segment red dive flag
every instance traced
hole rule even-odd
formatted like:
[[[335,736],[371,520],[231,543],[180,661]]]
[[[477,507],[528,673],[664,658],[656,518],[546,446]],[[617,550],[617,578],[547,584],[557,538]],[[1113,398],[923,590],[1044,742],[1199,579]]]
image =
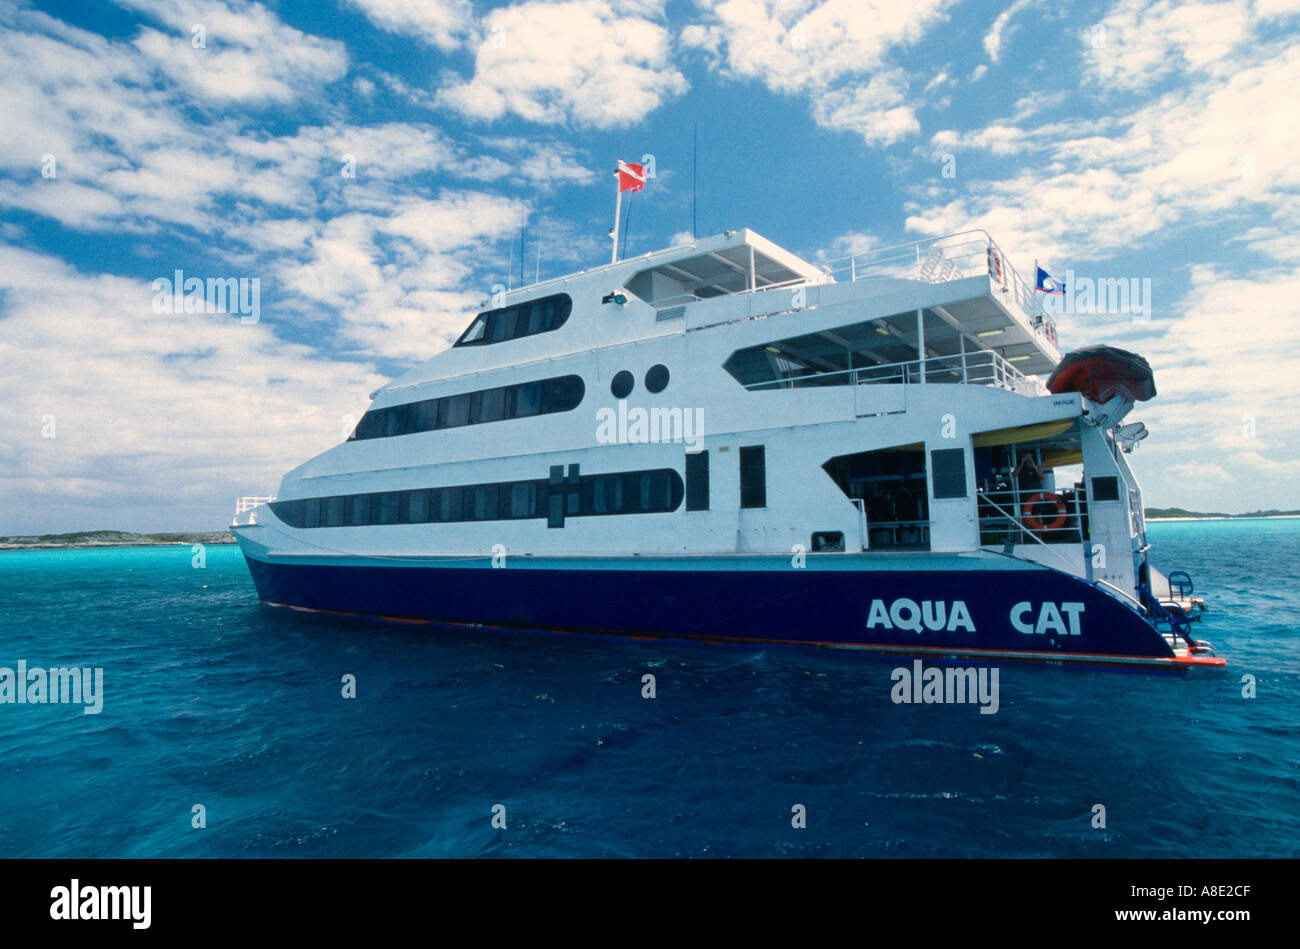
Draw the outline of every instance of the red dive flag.
[[[619,159],[616,173],[618,180],[619,192],[635,192],[643,189],[645,181],[645,170],[642,164],[625,162]]]

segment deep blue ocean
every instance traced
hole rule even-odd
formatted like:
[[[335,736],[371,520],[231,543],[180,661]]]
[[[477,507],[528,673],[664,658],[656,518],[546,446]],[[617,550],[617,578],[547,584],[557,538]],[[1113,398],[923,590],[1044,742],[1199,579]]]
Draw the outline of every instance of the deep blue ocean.
[[[999,712],[981,716],[976,705],[894,705],[890,672],[903,662],[844,652],[445,630],[299,614],[261,606],[236,547],[211,546],[203,569],[192,568],[190,547],[0,552],[0,665],[103,667],[103,711],[87,716],[78,705],[0,705],[0,857],[771,856],[1235,857],[1300,856],[1300,520],[1162,523],[1150,525],[1156,567],[1189,570],[1212,609],[1197,631],[1229,659],[1227,672],[1176,677],[1002,664]],[[642,675],[655,675],[657,697],[642,699]],[[356,698],[342,698],[342,676],[356,676]],[[206,809],[206,828],[191,827],[194,804]],[[496,804],[505,805],[505,830],[491,826]],[[1242,697],[1244,675],[1255,676],[1256,698]],[[791,826],[796,804],[806,807],[806,828]],[[1092,827],[1096,804],[1105,806],[1106,828]]]

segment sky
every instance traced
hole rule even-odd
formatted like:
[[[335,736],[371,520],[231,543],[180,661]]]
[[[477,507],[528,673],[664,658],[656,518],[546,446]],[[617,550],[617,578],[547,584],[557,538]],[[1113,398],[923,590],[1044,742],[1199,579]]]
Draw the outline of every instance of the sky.
[[[1152,433],[1131,457],[1150,505],[1232,512],[1299,507],[1300,315],[1299,0],[1046,2],[951,0],[538,0],[494,5],[473,0],[120,0],[92,4],[0,2],[0,535],[81,530],[209,530],[228,524],[237,496],[273,493],[283,472],[341,440],[382,383],[450,345],[497,283],[552,277],[608,261],[615,161],[654,156],[656,178],[625,204],[628,255],[744,226],[813,261],[983,227],[1026,275],[1036,259],[1056,277],[1150,279],[1151,315],[1064,313],[1059,319],[1062,350],[1104,341],[1147,356],[1160,394],[1132,412]],[[166,312],[154,281],[184,276],[258,281],[258,314]]]

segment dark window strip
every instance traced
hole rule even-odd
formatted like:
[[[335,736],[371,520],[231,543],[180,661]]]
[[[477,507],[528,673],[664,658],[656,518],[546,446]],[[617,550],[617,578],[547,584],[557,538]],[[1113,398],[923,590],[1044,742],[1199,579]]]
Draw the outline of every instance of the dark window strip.
[[[566,322],[572,310],[572,301],[568,294],[558,294],[480,313],[453,346],[488,345],[556,330]]]
[[[585,384],[578,374],[446,396],[367,411],[349,440],[366,440],[569,411],[578,408],[585,395]]]
[[[566,517],[600,516],[673,512],[681,506],[685,491],[681,475],[675,469],[650,469],[554,480],[549,478],[291,500],[272,502],[271,509],[287,526],[298,528],[546,519],[551,516],[553,497]]]

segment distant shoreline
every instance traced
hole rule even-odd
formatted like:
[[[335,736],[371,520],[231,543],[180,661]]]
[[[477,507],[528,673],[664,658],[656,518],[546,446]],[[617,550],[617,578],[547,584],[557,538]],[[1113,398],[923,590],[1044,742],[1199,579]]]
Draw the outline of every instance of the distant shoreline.
[[[1173,516],[1169,517],[1159,516],[1149,516],[1144,519],[1149,523],[1160,522],[1203,521],[1236,520],[1300,519],[1300,514],[1271,514],[1249,515],[1229,515],[1207,514],[1199,515]]]
[[[226,530],[202,532],[164,532],[149,534],[107,530],[59,534],[0,536],[0,551],[15,550],[74,549],[146,546],[191,546],[195,544],[212,545],[232,544],[236,542],[233,534]]]

